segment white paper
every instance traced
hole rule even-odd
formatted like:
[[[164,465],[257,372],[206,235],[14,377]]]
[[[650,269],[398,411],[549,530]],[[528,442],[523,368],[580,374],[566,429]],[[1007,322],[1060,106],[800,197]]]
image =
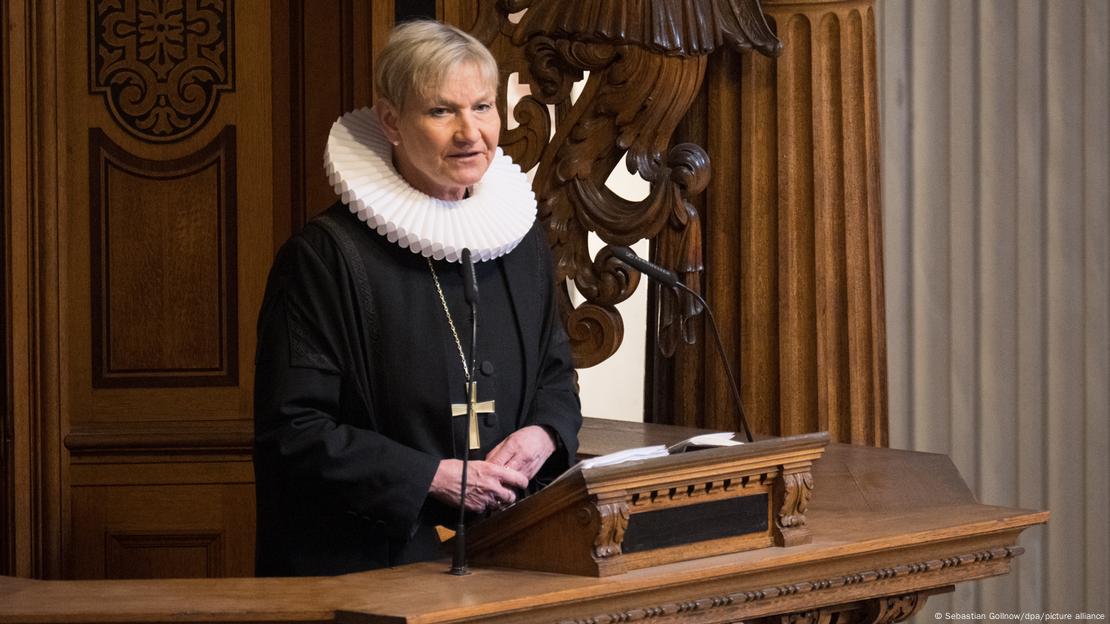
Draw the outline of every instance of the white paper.
[[[672,452],[681,451],[689,447],[721,447],[741,445],[743,442],[736,440],[734,432],[721,432],[694,436],[673,445],[668,450]]]
[[[581,462],[581,468],[591,468],[621,464],[626,462],[667,456],[669,453],[666,446],[662,445],[654,446],[631,448],[600,456],[587,459]]]

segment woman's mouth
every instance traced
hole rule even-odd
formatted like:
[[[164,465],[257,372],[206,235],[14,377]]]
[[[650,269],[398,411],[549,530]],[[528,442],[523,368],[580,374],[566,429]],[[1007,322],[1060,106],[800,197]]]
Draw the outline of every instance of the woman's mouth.
[[[470,151],[468,152],[464,152],[452,154],[449,154],[449,158],[457,160],[465,160],[475,158],[481,156],[483,152],[477,151]]]

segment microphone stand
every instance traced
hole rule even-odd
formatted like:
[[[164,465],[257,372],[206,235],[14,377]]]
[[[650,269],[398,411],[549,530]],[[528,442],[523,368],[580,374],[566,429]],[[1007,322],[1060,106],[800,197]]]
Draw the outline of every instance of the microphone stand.
[[[732,369],[726,356],[718,327],[711,309],[703,297],[680,281],[676,281],[676,286],[696,298],[702,305],[710,320],[718,352],[725,369],[739,419],[744,431],[746,438],[749,443],[753,442],[753,437],[745,415],[737,384]]]
[[[469,433],[471,426],[471,419],[475,417],[470,407],[477,368],[476,342],[477,338],[477,284],[470,249],[462,249],[462,261],[464,273],[464,295],[470,307],[471,325],[470,348],[471,360],[466,383],[466,394],[467,414],[465,426],[463,461],[459,513],[456,528],[454,550],[451,567],[448,573],[458,576],[469,575],[466,557],[465,513],[465,502],[470,451]]]
[[[726,356],[718,327],[711,308],[702,296],[682,282],[674,272],[653,263],[641,257],[630,248],[625,246],[610,245],[609,249],[616,258],[662,284],[669,287],[681,289],[695,298],[707,313],[710,320],[719,356],[724,366],[740,424],[749,443],[754,441],[751,430],[746,419],[737,383],[730,364]]]

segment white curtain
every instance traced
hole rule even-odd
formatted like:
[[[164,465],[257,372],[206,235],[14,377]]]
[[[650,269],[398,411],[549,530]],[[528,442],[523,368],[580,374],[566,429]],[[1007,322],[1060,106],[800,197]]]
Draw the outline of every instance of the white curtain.
[[[982,503],[1052,510],[1049,526],[1028,531],[1021,543],[1027,550],[1006,577],[961,586],[954,595],[931,599],[917,621],[933,621],[936,612],[1109,612],[1110,591],[1110,312],[1110,0],[877,0],[881,113],[891,446],[949,454]]]

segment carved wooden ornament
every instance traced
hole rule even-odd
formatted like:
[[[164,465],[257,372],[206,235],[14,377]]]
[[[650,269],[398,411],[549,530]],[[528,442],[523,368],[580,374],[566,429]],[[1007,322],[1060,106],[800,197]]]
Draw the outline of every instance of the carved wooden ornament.
[[[723,45],[776,55],[782,46],[765,21],[758,0],[695,0],[679,3],[650,0],[584,3],[590,5],[571,12],[559,0],[503,0],[480,4],[472,33],[491,46],[499,60],[503,80],[515,72],[532,93],[516,103],[511,115],[520,125],[503,133],[501,145],[525,171],[537,166],[534,187],[539,199],[539,212],[553,250],[564,318],[578,367],[593,366],[610,356],[620,345],[624,327],[615,305],[630,296],[638,284],[638,273],[613,258],[607,247],[591,258],[586,236],[593,230],[608,244],[627,245],[642,239],[655,239],[655,261],[680,273],[687,286],[699,291],[703,244],[698,215],[687,199],[705,189],[711,172],[706,150],[691,143],[670,146],[672,134],[700,89],[709,53]],[[680,301],[674,292],[664,292],[660,300],[658,343],[669,355],[680,340],[693,341],[693,326],[686,322],[701,310],[690,297]],[[613,193],[604,183],[623,157],[628,168],[652,184],[648,197],[631,202]],[[566,281],[569,277],[585,301],[574,307]],[[580,94],[572,98],[572,87],[589,72]]]
[[[781,506],[776,513],[774,533],[776,545],[791,546],[808,542],[810,532],[806,526],[806,512],[813,490],[813,478],[810,469],[799,471],[790,471],[784,470],[782,475],[776,479],[774,486],[776,500],[781,500]]]
[[[597,515],[598,532],[594,542],[594,557],[603,558],[619,555],[621,551],[621,543],[628,525],[630,514],[628,507],[621,499],[616,501],[599,505],[595,508],[591,507]]]
[[[107,108],[121,127],[138,137],[151,142],[168,142],[182,139],[203,126],[215,110],[220,92],[234,89],[233,0],[100,0],[89,3],[89,93],[103,94]]]

